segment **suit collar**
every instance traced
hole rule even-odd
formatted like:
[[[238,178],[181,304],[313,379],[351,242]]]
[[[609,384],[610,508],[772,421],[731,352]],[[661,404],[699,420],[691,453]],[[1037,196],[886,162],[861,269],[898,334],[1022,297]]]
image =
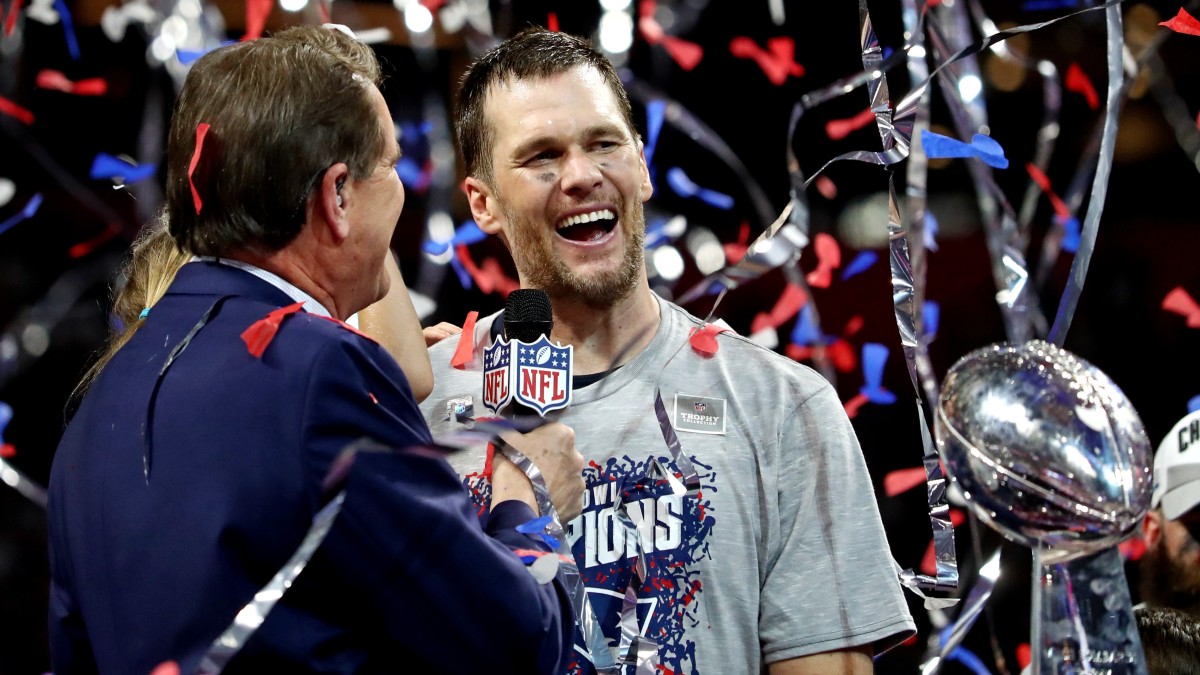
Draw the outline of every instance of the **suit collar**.
[[[182,265],[166,294],[180,294],[222,296],[231,295],[247,297],[277,306],[289,305],[295,301],[280,289],[248,272],[213,261],[194,261]]]

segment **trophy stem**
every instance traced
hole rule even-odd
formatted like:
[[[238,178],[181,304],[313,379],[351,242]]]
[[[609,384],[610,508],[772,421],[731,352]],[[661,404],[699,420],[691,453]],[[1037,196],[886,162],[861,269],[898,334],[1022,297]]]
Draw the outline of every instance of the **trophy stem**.
[[[1061,563],[1047,563],[1062,555],[1040,543],[1033,551],[1033,575],[1031,637],[1033,675],[1148,675],[1119,549],[1113,546],[1100,552]]]

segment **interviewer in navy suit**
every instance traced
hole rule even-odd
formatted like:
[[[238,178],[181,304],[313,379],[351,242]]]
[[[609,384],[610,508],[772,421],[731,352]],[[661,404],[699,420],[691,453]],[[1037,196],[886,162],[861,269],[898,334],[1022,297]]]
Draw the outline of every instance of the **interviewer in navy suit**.
[[[329,533],[299,576],[228,664],[224,672],[560,673],[570,652],[571,611],[561,576],[540,584],[522,561],[546,554],[545,544],[514,529],[537,515],[531,487],[523,473],[499,457],[492,471],[497,502],[483,527],[458,479],[439,453],[421,447],[432,441],[400,368],[383,348],[338,321],[384,296],[390,281],[384,263],[405,196],[394,168],[398,153],[392,121],[377,87],[379,69],[371,50],[334,29],[303,27],[213,51],[193,64],[177,103],[168,146],[167,216],[176,242],[201,258],[182,267],[166,294],[96,378],[63,436],[52,469],[49,512],[52,576],[50,621],[54,670],[61,675],[97,672],[145,675],[162,662],[176,661],[183,673],[196,672],[212,643],[297,550],[317,513],[342,488],[346,497]],[[569,520],[581,509],[581,461],[567,427],[549,425],[510,440],[540,466],[561,516]],[[329,486],[329,468],[344,447],[365,437],[396,451],[358,453],[346,478]]]

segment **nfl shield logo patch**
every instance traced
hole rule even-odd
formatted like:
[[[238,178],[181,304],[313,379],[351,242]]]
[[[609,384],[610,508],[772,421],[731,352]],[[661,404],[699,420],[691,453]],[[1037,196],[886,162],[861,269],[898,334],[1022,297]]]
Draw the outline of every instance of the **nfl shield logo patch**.
[[[510,346],[504,338],[500,338],[484,350],[484,385],[483,400],[484,406],[495,414],[499,414],[501,408],[508,404],[512,397],[510,354]]]
[[[702,413],[706,412],[707,408],[707,404],[704,402],[696,401],[693,405],[694,412],[698,413]]]
[[[544,334],[540,339],[531,344],[516,341],[512,343],[515,374],[515,390],[513,394],[516,401],[538,411],[542,415],[549,411],[567,407],[570,403],[572,389],[571,384],[573,347],[569,345],[562,347],[552,344]]]

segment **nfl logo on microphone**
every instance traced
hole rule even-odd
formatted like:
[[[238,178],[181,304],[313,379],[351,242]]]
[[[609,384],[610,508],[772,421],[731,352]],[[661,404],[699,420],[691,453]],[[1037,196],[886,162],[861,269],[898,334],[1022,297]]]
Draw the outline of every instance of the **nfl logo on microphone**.
[[[499,414],[500,409],[509,403],[512,398],[512,371],[510,365],[510,344],[503,338],[501,338],[485,349],[484,356],[484,385],[483,400],[484,406],[494,413]]]
[[[515,385],[513,395],[516,401],[538,411],[543,416],[550,411],[565,408],[570,404],[571,395],[573,346],[560,347],[552,344],[544,334],[535,343],[512,342]]]
[[[548,412],[567,407],[571,400],[571,386],[573,346],[562,347],[552,344],[544,334],[532,344],[500,338],[484,350],[484,381],[483,402],[485,407],[497,415],[509,402],[515,401],[544,415]]]

